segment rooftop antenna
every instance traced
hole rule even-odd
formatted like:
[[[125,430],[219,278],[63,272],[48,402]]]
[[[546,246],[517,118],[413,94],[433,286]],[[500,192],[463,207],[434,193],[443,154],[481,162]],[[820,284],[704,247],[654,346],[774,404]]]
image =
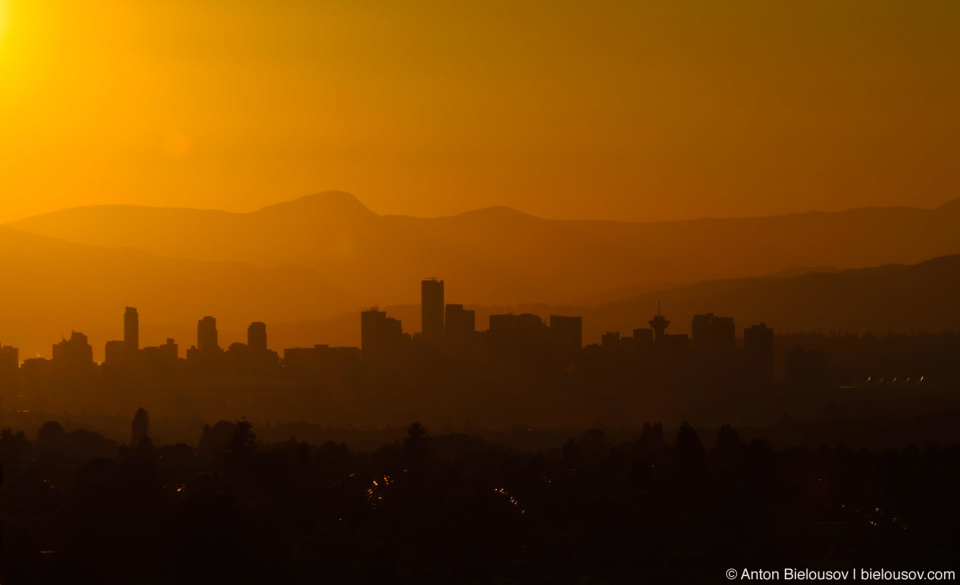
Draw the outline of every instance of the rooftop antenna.
[[[660,315],[661,313],[661,302],[659,298],[658,301],[658,311],[657,315]]]

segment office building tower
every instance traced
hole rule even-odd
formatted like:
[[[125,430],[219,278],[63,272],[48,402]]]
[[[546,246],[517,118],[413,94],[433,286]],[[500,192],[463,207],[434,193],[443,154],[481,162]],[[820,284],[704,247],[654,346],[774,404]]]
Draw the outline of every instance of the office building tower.
[[[265,322],[254,322],[248,327],[247,336],[247,345],[251,351],[258,352],[267,352],[267,334]]]
[[[774,367],[773,330],[765,325],[765,322],[760,324],[744,329],[744,355],[747,366],[750,370],[759,376],[767,378],[772,377]]]
[[[472,310],[465,310],[461,304],[447,304],[446,308],[444,322],[445,334],[445,341],[452,350],[457,351],[461,351],[469,347],[474,337],[475,331],[475,312]]]
[[[388,317],[385,311],[380,311],[376,308],[361,312],[361,352],[364,359],[378,360],[398,353],[403,337],[401,322],[396,319]]]
[[[438,342],[442,340],[444,329],[444,281],[434,279],[422,280],[421,288],[422,332],[424,339],[431,342]]]
[[[732,353],[735,347],[735,326],[732,318],[716,316],[712,313],[694,315],[691,330],[691,337],[692,349],[699,352],[720,353]]]
[[[205,316],[198,322],[197,349],[201,352],[212,352],[220,349],[218,342],[218,333],[216,325],[216,318],[209,316]]]
[[[139,319],[137,309],[132,307],[126,307],[124,317],[124,338],[123,340],[129,354],[133,356],[139,349]]]

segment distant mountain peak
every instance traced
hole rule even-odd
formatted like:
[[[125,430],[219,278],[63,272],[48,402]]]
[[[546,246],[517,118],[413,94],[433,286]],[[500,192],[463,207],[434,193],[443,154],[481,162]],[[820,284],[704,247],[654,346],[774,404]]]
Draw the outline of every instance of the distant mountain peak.
[[[278,212],[282,211],[286,212],[294,209],[312,212],[337,213],[344,213],[355,215],[377,216],[358,199],[353,195],[347,192],[331,190],[304,196],[294,200],[280,203],[262,208],[257,214]]]

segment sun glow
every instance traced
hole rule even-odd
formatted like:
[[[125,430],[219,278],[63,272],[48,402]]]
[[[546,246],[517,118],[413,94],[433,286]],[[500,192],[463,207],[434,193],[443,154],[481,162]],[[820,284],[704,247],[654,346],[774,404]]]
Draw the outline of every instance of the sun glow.
[[[0,45],[3,42],[7,28],[9,20],[9,11],[8,4],[6,0],[0,0]]]

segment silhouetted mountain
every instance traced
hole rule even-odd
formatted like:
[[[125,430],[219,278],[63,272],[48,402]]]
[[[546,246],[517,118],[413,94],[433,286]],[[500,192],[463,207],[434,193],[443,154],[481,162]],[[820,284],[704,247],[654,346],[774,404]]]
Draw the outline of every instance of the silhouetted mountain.
[[[781,278],[787,278],[814,273],[833,273],[840,272],[842,269],[826,266],[821,266],[819,267],[798,267],[781,270],[765,276]]]
[[[960,255],[950,255],[911,265],[887,265],[874,268],[848,270],[832,273],[816,272],[794,277],[768,277],[720,280],[645,294],[630,300],[610,303],[588,310],[584,315],[585,334],[597,337],[602,331],[619,329],[626,332],[635,327],[642,327],[655,312],[658,300],[662,302],[664,313],[674,321],[670,328],[676,332],[688,332],[692,314],[711,312],[735,318],[739,336],[744,327],[763,321],[780,333],[817,330],[885,333],[889,331],[900,333],[932,332],[960,328]]]
[[[767,275],[801,266],[833,266],[843,270],[892,263],[913,263],[960,251],[960,202],[951,202],[934,211],[908,207],[865,208],[833,213],[812,212],[773,217],[645,223],[545,220],[501,206],[433,219],[376,215],[347,193],[326,192],[244,214],[183,209],[107,206],[72,209],[14,222],[15,228],[76,242],[109,247],[131,247],[166,256],[211,261],[241,261],[264,267],[295,263],[317,269],[332,282],[370,303],[405,303],[417,300],[416,281],[426,276],[442,276],[449,284],[448,297],[483,304],[529,302],[567,303],[618,298],[604,293],[651,283],[687,284],[706,280]]]
[[[195,320],[207,314],[218,315],[229,329],[243,331],[252,320],[282,321],[329,317],[356,308],[355,302],[312,270],[304,267],[255,268],[236,262],[206,262],[168,259],[132,249],[106,249],[71,243],[0,227],[0,262],[4,267],[4,278],[0,279],[0,338],[5,343],[21,347],[21,358],[33,357],[37,351],[49,357],[51,343],[62,333],[69,334],[71,328],[91,332],[116,323],[111,339],[121,338],[118,308],[127,305],[139,306],[147,324],[144,345],[162,343],[161,332],[151,339],[149,323],[182,323],[194,332],[190,337],[177,339],[183,349],[195,343]],[[105,338],[92,337],[96,356],[101,355]]]

